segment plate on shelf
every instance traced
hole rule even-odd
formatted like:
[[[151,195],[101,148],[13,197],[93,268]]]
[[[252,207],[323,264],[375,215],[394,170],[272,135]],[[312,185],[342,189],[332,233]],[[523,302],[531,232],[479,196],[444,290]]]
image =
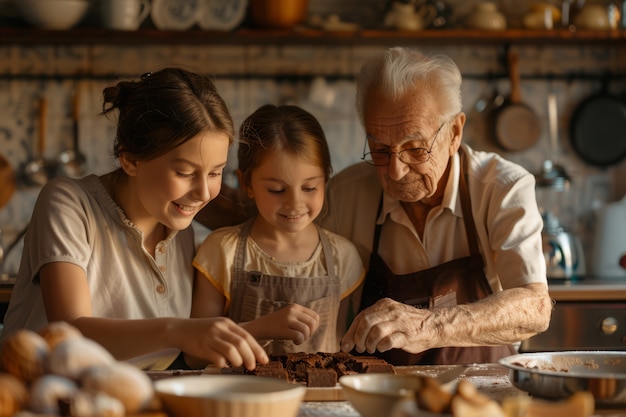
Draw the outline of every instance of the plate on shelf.
[[[151,15],[152,20],[157,29],[162,30],[172,30],[183,31],[189,29],[196,24],[202,15],[205,1],[201,0],[152,0]]]
[[[201,29],[205,30],[230,31],[238,27],[244,20],[248,6],[248,0],[204,0],[203,10],[198,22]]]

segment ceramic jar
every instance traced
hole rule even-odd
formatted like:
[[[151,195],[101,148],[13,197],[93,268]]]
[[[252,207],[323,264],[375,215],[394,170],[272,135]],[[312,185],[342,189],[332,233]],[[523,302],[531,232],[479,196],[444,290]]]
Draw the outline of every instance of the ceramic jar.
[[[529,7],[529,11],[523,18],[522,23],[525,28],[530,29],[552,29],[560,24],[562,13],[556,6],[548,3],[534,3]]]
[[[435,8],[430,5],[425,5],[416,10],[414,5],[411,3],[407,3],[393,2],[391,8],[384,18],[384,26],[394,28],[399,30],[414,31],[425,29],[434,19],[437,13]]]
[[[506,18],[502,13],[498,11],[495,3],[485,1],[476,3],[464,22],[469,29],[487,30],[505,30],[507,26]]]
[[[595,30],[608,30],[611,26],[607,7],[601,4],[595,4],[586,4],[576,15],[574,19],[574,24],[577,28]]]

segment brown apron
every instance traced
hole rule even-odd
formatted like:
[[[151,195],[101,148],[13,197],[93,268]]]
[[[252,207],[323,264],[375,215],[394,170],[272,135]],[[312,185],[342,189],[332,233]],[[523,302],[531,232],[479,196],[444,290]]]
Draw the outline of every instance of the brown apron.
[[[325,234],[317,228],[326,264],[327,276],[313,277],[299,277],[270,275],[255,271],[246,271],[246,246],[254,219],[250,219],[243,227],[238,240],[235,257],[234,273],[231,285],[231,304],[228,316],[236,322],[247,322],[295,303],[316,311],[320,317],[319,328],[303,343],[297,346],[290,340],[274,340],[260,341],[269,355],[276,355],[292,352],[336,352],[339,345],[336,332],[337,313],[339,308],[340,284],[337,275],[330,245]]]
[[[464,153],[460,152],[462,164],[462,174],[459,181],[459,188],[464,221],[470,250],[470,256],[453,260],[432,268],[408,274],[396,275],[389,269],[378,253],[381,225],[377,224],[375,229],[373,247],[368,272],[366,276],[360,310],[367,308],[382,298],[388,298],[421,308],[471,303],[483,298],[492,293],[491,289],[484,273],[484,263],[478,248],[478,243],[475,225],[471,212],[471,207],[465,175],[467,171]],[[395,365],[492,363],[501,358],[516,353],[511,345],[503,346],[459,347],[447,347],[431,349],[417,354],[413,354],[396,348],[386,352],[378,352],[374,354]],[[379,215],[382,207],[382,195],[378,210]]]

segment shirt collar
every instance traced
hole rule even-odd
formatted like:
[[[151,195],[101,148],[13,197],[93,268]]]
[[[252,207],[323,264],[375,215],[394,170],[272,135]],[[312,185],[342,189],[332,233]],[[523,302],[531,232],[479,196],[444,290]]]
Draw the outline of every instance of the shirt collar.
[[[459,179],[461,170],[459,153],[457,152],[451,157],[451,167],[447,181],[445,185],[445,189],[442,204],[443,209],[449,209],[452,213],[458,217],[462,217],[462,210],[459,195]],[[383,204],[376,222],[378,224],[383,224],[388,216],[398,212],[403,209],[399,201],[390,197],[390,196],[383,192]]]

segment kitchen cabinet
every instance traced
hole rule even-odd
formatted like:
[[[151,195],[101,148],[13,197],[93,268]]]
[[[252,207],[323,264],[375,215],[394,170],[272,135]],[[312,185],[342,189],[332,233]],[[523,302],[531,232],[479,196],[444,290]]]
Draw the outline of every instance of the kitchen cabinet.
[[[464,30],[458,29],[411,31],[377,30],[364,30],[340,32],[331,32],[313,29],[285,30],[269,30],[241,29],[231,32],[195,30],[181,31],[162,31],[154,29],[143,29],[131,32],[109,30],[98,28],[81,28],[65,31],[55,31],[30,28],[0,28],[0,44],[108,44],[139,45],[143,44],[230,45],[318,45],[339,46],[354,45],[463,44],[504,45],[510,44],[527,45],[542,44],[566,45],[579,44],[626,44],[626,31],[621,29],[602,31],[583,30],[571,31],[567,29],[545,30],[516,29],[501,31]]]
[[[554,351],[569,350],[626,350],[626,334],[623,326],[626,322],[626,281],[619,279],[602,279],[591,277],[570,281],[566,280],[549,283],[550,296],[555,302],[550,325],[546,331],[521,342],[520,352]]]

